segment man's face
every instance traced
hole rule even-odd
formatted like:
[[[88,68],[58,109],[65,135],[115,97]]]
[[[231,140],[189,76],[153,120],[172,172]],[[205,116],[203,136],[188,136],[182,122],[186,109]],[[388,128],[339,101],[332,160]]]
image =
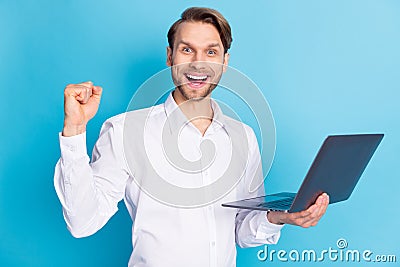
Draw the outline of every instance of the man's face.
[[[173,49],[167,48],[167,65],[172,67],[172,77],[175,85],[185,100],[200,100],[205,97],[209,96],[212,91],[217,85],[225,68],[228,63],[229,55],[224,53],[224,48],[218,32],[212,24],[199,22],[184,22],[179,27],[175,34]]]

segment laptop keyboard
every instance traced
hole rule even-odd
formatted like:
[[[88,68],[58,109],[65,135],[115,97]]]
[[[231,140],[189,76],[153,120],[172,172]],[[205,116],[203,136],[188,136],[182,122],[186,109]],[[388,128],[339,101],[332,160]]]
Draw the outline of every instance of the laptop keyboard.
[[[266,203],[261,203],[257,206],[260,207],[275,209],[289,209],[292,204],[294,198],[284,198],[282,199],[277,200],[273,201],[270,201]]]

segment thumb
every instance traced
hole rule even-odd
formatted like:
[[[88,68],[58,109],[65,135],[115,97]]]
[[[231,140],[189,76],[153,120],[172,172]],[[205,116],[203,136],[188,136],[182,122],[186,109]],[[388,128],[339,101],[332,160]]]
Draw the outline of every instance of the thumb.
[[[103,92],[103,88],[102,88],[99,86],[93,86],[92,90],[92,94],[96,96],[101,97],[101,95]]]
[[[92,91],[92,97],[94,97],[100,99],[102,94],[103,89],[101,88],[103,87],[97,86],[93,86]]]

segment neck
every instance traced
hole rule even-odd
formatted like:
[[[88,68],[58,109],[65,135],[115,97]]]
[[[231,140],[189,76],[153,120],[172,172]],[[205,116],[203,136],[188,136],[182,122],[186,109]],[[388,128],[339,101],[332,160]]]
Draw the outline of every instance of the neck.
[[[211,106],[211,102],[210,95],[201,99],[191,100],[186,100],[180,93],[178,89],[173,92],[173,96],[175,101],[183,113],[190,122],[200,131],[203,136],[211,123],[213,118],[213,111]]]

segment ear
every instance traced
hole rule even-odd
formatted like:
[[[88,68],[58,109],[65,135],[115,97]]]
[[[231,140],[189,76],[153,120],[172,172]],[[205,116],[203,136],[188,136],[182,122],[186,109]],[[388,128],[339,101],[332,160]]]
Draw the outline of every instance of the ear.
[[[166,65],[170,67],[170,66],[174,65],[172,63],[172,50],[168,45],[166,50],[167,56]]]
[[[224,54],[224,59],[223,64],[224,64],[223,68],[223,72],[226,72],[228,65],[230,55],[228,52]]]

